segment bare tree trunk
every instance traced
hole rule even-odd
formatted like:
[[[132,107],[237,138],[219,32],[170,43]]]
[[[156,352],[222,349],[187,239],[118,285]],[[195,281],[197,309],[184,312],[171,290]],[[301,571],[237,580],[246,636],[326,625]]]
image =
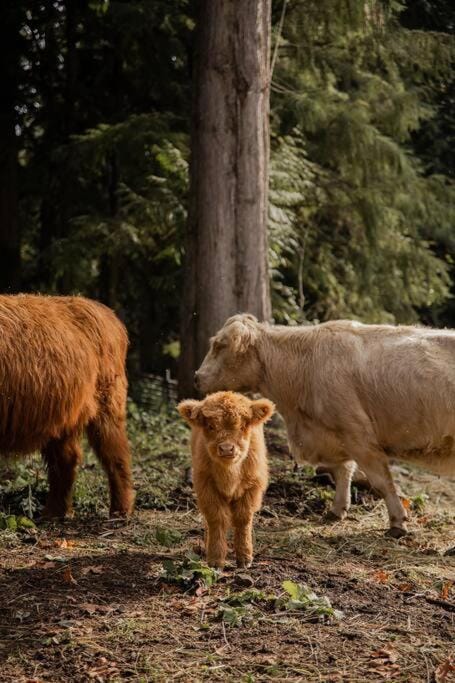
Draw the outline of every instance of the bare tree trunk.
[[[250,312],[262,319],[270,319],[271,312],[267,258],[267,211],[269,144],[269,105],[271,0],[200,0],[196,40],[195,95],[193,109],[192,151],[190,175],[190,202],[186,246],[185,282],[181,334],[182,350],[180,369],[180,393],[190,395],[193,391],[193,374],[206,352],[208,339],[224,322],[227,317],[237,312]]]
[[[7,0],[2,15],[2,23],[0,33],[1,72],[2,94],[0,100],[0,292],[16,292],[20,286],[21,263],[20,252],[20,237],[18,215],[18,189],[17,185],[18,175],[17,141],[15,127],[16,119],[15,108],[18,97],[18,79],[21,38],[19,34],[21,15],[21,9],[11,0]]]

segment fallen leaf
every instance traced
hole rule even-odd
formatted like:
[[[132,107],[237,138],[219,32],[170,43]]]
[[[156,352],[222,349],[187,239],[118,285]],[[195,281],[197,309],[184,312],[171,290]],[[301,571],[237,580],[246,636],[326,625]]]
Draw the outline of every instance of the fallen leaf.
[[[451,672],[455,672],[455,658],[449,657],[446,661],[439,664],[435,671],[435,677],[436,683],[445,683],[445,681],[449,680],[448,677]]]
[[[102,605],[91,603],[81,603],[79,606],[81,609],[91,615],[97,612],[107,613],[108,612],[114,611],[114,608],[110,606]]]
[[[66,567],[63,574],[63,580],[66,584],[71,585],[77,585],[77,581],[74,578],[72,574],[71,569],[70,567]]]
[[[81,569],[81,574],[85,576],[86,575],[91,574],[100,575],[104,573],[104,566],[100,565],[98,566],[88,566]]]
[[[395,662],[398,658],[396,651],[389,647],[383,648],[372,653],[371,656],[374,658],[378,658],[387,660],[391,662]]]
[[[402,504],[405,509],[410,509],[411,505],[411,500],[407,498],[401,498],[401,500]]]
[[[32,565],[36,568],[45,569],[49,569],[56,568],[57,566],[56,562],[52,561],[45,561],[47,562],[40,561],[36,561],[34,565]]]
[[[71,539],[61,538],[63,539],[55,539],[53,545],[54,547],[63,548],[65,548],[64,549],[73,547],[76,545],[76,541]]]
[[[452,581],[448,581],[443,584],[443,585],[441,589],[440,596],[442,599],[446,600],[448,599],[450,594],[450,590],[452,586]]]
[[[388,573],[382,570],[379,570],[375,572],[374,571],[373,576],[374,580],[380,583],[384,584],[388,583],[390,576]]]
[[[414,588],[413,584],[409,583],[399,583],[397,587],[400,591],[407,592],[412,591]]]
[[[417,523],[422,525],[426,525],[431,519],[432,518],[428,515],[424,515],[417,518]]]

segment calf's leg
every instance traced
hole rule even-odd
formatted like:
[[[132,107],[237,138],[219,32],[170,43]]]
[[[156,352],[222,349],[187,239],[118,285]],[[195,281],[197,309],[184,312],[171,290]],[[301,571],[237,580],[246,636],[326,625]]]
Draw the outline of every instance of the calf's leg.
[[[254,511],[259,507],[261,497],[261,493],[254,493],[250,491],[240,499],[232,504],[231,509],[234,532],[234,546],[237,564],[240,567],[248,567],[252,564],[253,556],[253,541],[252,536]]]
[[[42,450],[42,456],[47,466],[48,473],[49,491],[45,507],[43,513],[43,517],[52,518],[63,518],[72,512],[72,491],[78,465],[82,460],[82,453],[77,436],[51,440]]]
[[[132,513],[134,502],[134,492],[132,484],[131,467],[131,456],[126,431],[125,421],[109,416],[102,416],[88,425],[87,432],[89,442],[107,474],[110,488],[110,515],[127,516]]]
[[[206,522],[206,548],[207,562],[210,566],[218,568],[223,568],[225,564],[228,549],[226,537],[228,524],[228,510],[222,503],[216,507],[208,510],[205,512]]]

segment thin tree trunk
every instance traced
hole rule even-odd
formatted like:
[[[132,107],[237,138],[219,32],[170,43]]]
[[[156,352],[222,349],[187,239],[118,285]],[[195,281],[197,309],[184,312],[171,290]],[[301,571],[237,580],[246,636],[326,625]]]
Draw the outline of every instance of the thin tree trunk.
[[[15,110],[18,94],[18,80],[20,49],[20,29],[21,9],[11,0],[6,0],[2,15],[2,22],[0,31],[1,73],[2,92],[0,99],[0,292],[16,292],[20,286],[21,263],[20,252],[20,237],[18,215],[18,177],[17,140],[15,128],[16,119]]]
[[[267,258],[267,217],[269,134],[270,38],[271,0],[201,0],[199,7],[195,68],[189,217],[187,231],[184,297],[181,334],[180,393],[188,395],[192,394],[193,374],[206,352],[208,339],[224,322],[228,316],[238,312],[250,312],[262,319],[270,319],[271,312]]]

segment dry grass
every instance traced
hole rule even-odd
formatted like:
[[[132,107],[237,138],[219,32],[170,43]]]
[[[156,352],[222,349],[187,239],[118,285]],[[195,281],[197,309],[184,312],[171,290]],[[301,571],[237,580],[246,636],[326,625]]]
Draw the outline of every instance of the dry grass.
[[[400,468],[394,473],[409,500],[425,491],[428,496],[424,509],[412,514],[412,536],[399,541],[383,538],[386,516],[383,503],[362,492],[346,522],[327,526],[321,515],[332,492],[313,483],[305,473],[294,473],[280,443],[273,443],[273,479],[263,512],[256,521],[256,562],[246,578],[229,566],[212,588],[193,593],[161,580],[163,558],[178,558],[201,547],[201,520],[194,508],[182,467],[179,486],[169,488],[168,510],[139,509],[130,523],[124,526],[97,515],[79,516],[62,526],[40,527],[36,534],[19,535],[1,531],[0,680],[18,683],[29,681],[215,681],[345,681],[360,683],[365,681],[440,682],[455,680],[450,658],[455,656],[455,556],[443,554],[455,544],[455,482]],[[307,584],[345,614],[341,621],[311,622],[304,613],[284,613],[259,605],[250,611],[248,623],[232,628],[218,619],[220,600],[246,583],[279,596],[285,579]],[[157,526],[177,530],[182,534],[179,544],[169,549],[159,545],[155,535]],[[148,478],[139,471],[141,481]]]

